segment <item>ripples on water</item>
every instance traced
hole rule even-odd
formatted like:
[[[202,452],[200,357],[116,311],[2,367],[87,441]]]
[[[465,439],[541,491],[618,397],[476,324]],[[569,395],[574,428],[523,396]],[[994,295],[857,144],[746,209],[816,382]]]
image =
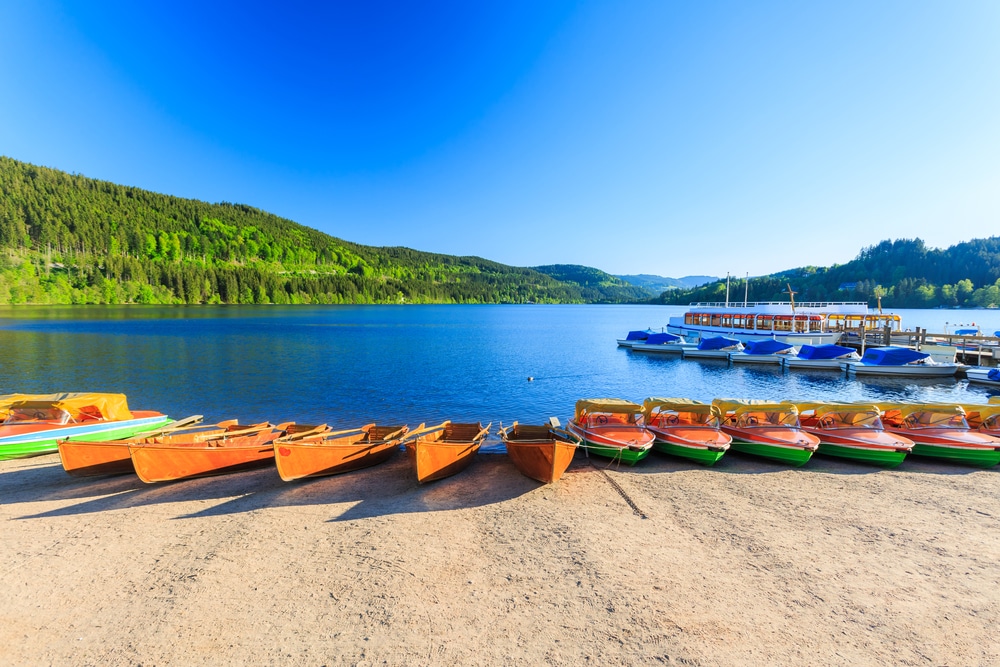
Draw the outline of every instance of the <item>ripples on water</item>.
[[[726,362],[683,360],[678,356],[640,354],[617,348],[614,341],[630,329],[661,326],[682,308],[647,306],[532,306],[126,307],[0,308],[0,392],[106,391],[126,393],[131,407],[160,410],[176,417],[202,413],[208,420],[325,422],[345,428],[372,421],[383,423],[435,423],[443,420],[539,423],[554,415],[566,422],[578,397],[620,397],[639,401],[648,396],[676,396],[707,400],[717,397],[805,400],[872,400],[985,402],[991,390],[959,380],[847,379],[835,372],[783,372],[778,368],[729,366]],[[924,326],[923,322],[903,320],[909,326]]]

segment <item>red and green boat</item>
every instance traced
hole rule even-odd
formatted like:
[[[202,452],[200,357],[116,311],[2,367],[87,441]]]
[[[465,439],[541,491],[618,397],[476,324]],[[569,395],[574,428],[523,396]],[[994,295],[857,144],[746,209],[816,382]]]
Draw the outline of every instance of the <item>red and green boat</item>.
[[[38,395],[20,394],[0,396],[0,460],[28,457],[57,452],[57,442],[65,440],[88,440],[92,441],[121,439],[160,428],[170,421],[167,415],[153,411],[130,411],[124,394],[92,393],[76,392]]]
[[[643,402],[644,425],[654,436],[653,449],[666,454],[684,458],[708,466],[714,465],[728,450],[732,441],[731,436],[720,431],[721,413],[717,406],[686,398],[666,398],[650,397]]]
[[[913,441],[899,434],[887,432],[883,427],[880,409],[875,404],[859,403],[798,403],[801,429],[820,438],[818,453],[890,468],[898,466],[913,449]]]
[[[801,429],[796,406],[789,402],[775,402],[741,399],[716,399],[713,403],[722,413],[721,430],[732,437],[732,450],[796,466],[803,466],[819,448],[819,438]]]
[[[991,467],[1000,463],[1000,439],[981,431],[971,429],[962,405],[934,404],[880,404],[883,422],[887,431],[905,436],[914,442],[912,455],[932,458],[979,467]]]
[[[577,401],[574,416],[567,426],[567,430],[581,440],[581,446],[596,455],[633,465],[647,456],[653,445],[654,435],[643,426],[642,406],[627,400],[612,398],[603,399],[584,399]]]

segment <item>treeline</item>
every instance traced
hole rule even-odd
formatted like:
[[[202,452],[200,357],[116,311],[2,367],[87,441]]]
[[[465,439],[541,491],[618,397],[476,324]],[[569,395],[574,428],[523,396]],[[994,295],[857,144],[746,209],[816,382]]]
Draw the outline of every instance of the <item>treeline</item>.
[[[476,257],[458,257],[394,247],[380,248],[352,244],[247,205],[227,203],[213,204],[163,195],[0,157],[0,303],[522,303],[627,302],[648,297],[620,284],[590,287],[564,282],[536,270],[512,267]]]
[[[880,296],[883,307],[911,308],[958,307],[1000,307],[1000,236],[963,242],[945,249],[928,249],[921,239],[886,241],[863,249],[854,261],[831,267],[805,267],[749,280],[749,301],[788,300],[788,284],[792,287],[797,301],[866,301],[875,306]],[[685,304],[698,301],[721,301],[725,299],[726,286],[723,280],[692,290],[673,290],[662,293],[657,302],[671,304]],[[741,280],[730,283],[730,301],[743,301],[746,284]]]

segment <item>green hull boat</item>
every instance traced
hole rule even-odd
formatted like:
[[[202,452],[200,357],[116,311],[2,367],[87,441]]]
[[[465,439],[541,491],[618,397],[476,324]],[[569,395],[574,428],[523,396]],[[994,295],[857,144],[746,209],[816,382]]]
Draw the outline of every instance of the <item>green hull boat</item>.
[[[590,441],[584,440],[581,446],[591,453],[606,458],[612,459],[630,465],[634,465],[639,461],[647,457],[650,451],[650,448],[640,449],[633,449],[605,446]]]
[[[787,446],[740,440],[734,436],[730,448],[735,451],[764,458],[798,467],[803,465],[809,461],[813,453],[811,449],[801,447]]]
[[[906,456],[907,452],[887,449],[877,449],[849,446],[821,441],[818,448],[818,453],[827,456],[843,458],[888,468],[893,468],[902,463]]]
[[[725,451],[716,451],[705,448],[699,447],[684,446],[670,443],[660,440],[656,440],[653,445],[654,450],[662,453],[691,460],[703,465],[710,466],[714,465],[725,453]]]
[[[126,438],[160,428],[170,420],[167,416],[157,413],[157,417],[148,417],[117,422],[104,422],[70,425],[32,432],[0,437],[0,460],[16,459],[58,452],[57,442],[61,440],[105,441]]]
[[[983,468],[993,467],[1000,464],[1000,449],[992,448],[977,448],[917,443],[915,442],[912,453],[916,456],[931,458]]]

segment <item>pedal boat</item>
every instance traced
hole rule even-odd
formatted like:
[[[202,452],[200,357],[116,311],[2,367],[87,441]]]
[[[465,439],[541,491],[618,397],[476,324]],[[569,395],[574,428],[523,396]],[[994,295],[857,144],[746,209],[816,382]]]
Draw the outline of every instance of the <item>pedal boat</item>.
[[[643,426],[642,406],[623,399],[609,398],[605,399],[583,399],[576,402],[574,417],[567,426],[567,430],[581,440],[581,446],[596,455],[633,465],[647,456],[652,447],[655,435]]]
[[[559,480],[572,461],[580,441],[578,437],[560,428],[556,417],[547,425],[523,425],[516,422],[506,428],[501,426],[499,434],[511,460],[520,472],[526,476],[546,484]]]
[[[414,431],[408,434],[404,444],[419,483],[424,483],[449,477],[465,469],[472,461],[489,432],[491,423],[484,427],[479,423],[456,423],[447,420],[436,426],[426,427],[423,423]]]
[[[38,395],[20,394],[0,396],[0,460],[35,456],[57,452],[59,440],[106,440],[119,439],[161,427],[170,421],[167,415],[153,411],[130,411],[124,394],[90,393],[77,392]]]
[[[645,399],[642,406],[645,427],[654,435],[653,449],[663,453],[688,459],[707,466],[714,465],[728,450],[732,441],[731,436],[720,431],[721,413],[715,405],[682,398],[652,398]]]
[[[273,445],[276,466],[281,479],[287,482],[303,478],[340,474],[379,464],[389,459],[399,448],[403,437],[408,431],[408,426],[378,426],[373,423],[355,429],[330,431],[324,427],[318,427],[310,432],[290,434],[274,440]]]
[[[796,406],[789,402],[774,402],[732,399],[716,399],[713,403],[722,413],[721,430],[732,437],[731,450],[753,455],[796,466],[803,466],[819,448],[819,438],[801,429]]]
[[[990,399],[990,404],[984,405],[961,404],[966,414],[966,419],[971,429],[1000,439],[1000,397],[994,397]]]
[[[199,477],[221,475],[263,467],[273,463],[274,459],[273,441],[286,433],[291,424],[275,426],[269,423],[230,427],[220,433],[169,435],[147,439],[141,442],[129,443],[129,450],[136,473],[143,482],[150,483],[183,480]]]
[[[238,424],[235,420],[218,424],[213,427],[200,426],[202,415],[194,416],[167,423],[160,429],[144,432],[139,436],[134,436],[113,440],[101,441],[79,440],[62,440],[58,442],[58,450],[62,466],[67,473],[73,476],[81,477],[135,473],[129,449],[129,444],[140,444],[155,436],[175,435],[182,431],[200,429],[197,433],[223,433],[229,427]]]
[[[801,429],[820,438],[818,453],[822,455],[833,456],[890,468],[898,466],[913,449],[913,441],[901,435],[885,431],[881,419],[881,412],[877,405],[862,403],[799,403],[798,407]]]
[[[959,405],[935,404],[880,404],[883,422],[887,431],[902,435],[914,441],[912,453],[917,456],[933,458],[980,467],[991,467],[1000,463],[1000,440],[984,432],[972,430],[965,416],[965,410]]]

